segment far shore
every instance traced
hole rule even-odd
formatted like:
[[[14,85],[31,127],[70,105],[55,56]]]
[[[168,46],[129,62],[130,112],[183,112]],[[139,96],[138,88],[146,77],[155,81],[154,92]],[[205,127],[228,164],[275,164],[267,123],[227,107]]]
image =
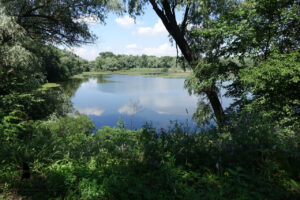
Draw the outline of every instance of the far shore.
[[[172,68],[168,69],[158,68],[135,68],[133,69],[126,70],[112,71],[100,71],[84,72],[81,74],[79,74],[72,77],[75,78],[82,78],[82,76],[90,75],[105,74],[103,75],[116,74],[132,75],[151,76],[159,77],[174,78],[187,78],[192,72],[191,70],[187,70],[185,71],[182,69],[176,69]]]
[[[106,75],[115,74],[128,75],[147,76],[154,77],[175,78],[187,78],[192,72],[191,70],[187,70],[185,71],[182,69],[176,69],[172,68],[165,70],[167,69],[161,68],[136,68],[127,70],[111,71],[99,71],[83,72],[83,73],[72,76],[72,78],[84,78],[85,76],[94,75]],[[59,87],[60,87],[60,83],[52,83],[48,82],[50,83],[46,83],[39,89],[47,90],[48,88]]]

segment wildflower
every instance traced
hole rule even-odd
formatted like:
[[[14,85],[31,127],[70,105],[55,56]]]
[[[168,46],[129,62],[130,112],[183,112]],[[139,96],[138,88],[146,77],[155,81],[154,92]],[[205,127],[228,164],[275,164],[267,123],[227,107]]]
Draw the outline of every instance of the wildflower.
[[[219,169],[219,163],[216,163],[216,168]]]
[[[224,173],[225,176],[229,176],[229,174],[227,171],[225,172]]]

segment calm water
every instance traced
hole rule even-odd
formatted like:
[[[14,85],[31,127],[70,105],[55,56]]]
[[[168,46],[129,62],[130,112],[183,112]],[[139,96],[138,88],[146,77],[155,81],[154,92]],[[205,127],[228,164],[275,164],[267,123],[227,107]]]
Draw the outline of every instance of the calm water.
[[[75,109],[81,113],[89,116],[94,122],[97,128],[104,126],[116,126],[118,121],[121,119],[125,122],[126,127],[130,129],[136,129],[140,128],[147,122],[152,122],[153,125],[159,128],[167,128],[171,120],[180,122],[187,123],[192,127],[196,125],[192,120],[192,115],[196,110],[199,97],[192,95],[190,96],[184,86],[184,79],[165,78],[157,77],[150,77],[126,75],[98,75],[88,77],[84,80],[78,81],[72,81],[64,86],[65,90],[71,94],[71,100]],[[230,103],[226,101],[224,107]]]

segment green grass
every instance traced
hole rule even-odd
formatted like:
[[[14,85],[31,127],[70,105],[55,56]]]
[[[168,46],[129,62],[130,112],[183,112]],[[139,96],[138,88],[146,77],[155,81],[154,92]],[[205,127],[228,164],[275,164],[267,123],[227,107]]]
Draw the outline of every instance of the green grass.
[[[43,87],[39,89],[44,90],[46,90],[50,88],[59,87],[60,87],[60,84],[56,83],[45,83],[45,84],[41,86]]]

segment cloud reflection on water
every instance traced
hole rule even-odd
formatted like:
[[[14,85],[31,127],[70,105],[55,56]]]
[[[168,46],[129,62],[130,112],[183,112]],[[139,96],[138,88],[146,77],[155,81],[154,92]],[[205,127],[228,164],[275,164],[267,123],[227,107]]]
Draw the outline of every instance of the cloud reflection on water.
[[[142,107],[139,102],[140,101],[133,102],[135,101],[130,100],[130,101],[122,106],[118,109],[118,112],[122,114],[133,115],[134,115],[142,109]]]
[[[196,107],[197,97],[190,96],[187,94],[182,94],[180,95],[173,95],[175,96],[169,95],[147,96],[143,96],[139,97],[139,100],[142,106],[146,108],[149,108],[153,110],[159,114],[173,114],[177,115],[177,114],[181,115],[185,115],[186,114],[186,110],[190,110],[192,111],[196,110]]]

